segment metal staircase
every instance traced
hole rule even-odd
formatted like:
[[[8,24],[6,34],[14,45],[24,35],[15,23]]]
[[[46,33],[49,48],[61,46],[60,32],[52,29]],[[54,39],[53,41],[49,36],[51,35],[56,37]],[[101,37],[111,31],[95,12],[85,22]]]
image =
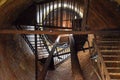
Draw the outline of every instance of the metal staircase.
[[[49,47],[46,40],[45,41],[44,35],[37,35],[37,46],[38,54],[38,58],[41,59],[48,56],[49,55],[49,51],[48,47]],[[23,38],[27,43],[33,52],[34,54],[35,52],[35,35],[31,34],[27,35],[21,35]],[[19,29],[24,30],[35,30],[34,26],[17,26],[17,29],[21,30]]]
[[[51,50],[52,50],[53,46],[53,43],[48,40],[49,39],[45,36],[47,35],[42,34],[41,35],[37,35],[37,50],[38,54],[37,52],[38,58],[38,60],[42,62],[44,65],[45,61],[49,55]],[[56,67],[61,63],[65,61],[70,55],[70,51],[69,44],[68,45],[66,41],[63,45],[63,43],[59,43],[59,44],[56,48],[53,55],[54,65]],[[35,55],[35,35],[31,34],[27,35],[21,35],[26,42],[33,52]],[[21,26],[16,26],[18,30],[35,30],[35,26],[29,26],[19,25]],[[40,28],[37,30],[42,30]],[[66,48],[65,46],[66,43]]]
[[[112,33],[111,31],[106,34],[102,34],[96,35],[95,43],[96,53],[98,55],[97,60],[98,69],[101,77],[101,80],[120,80],[120,40],[119,36],[120,36],[119,32],[117,33],[113,31]]]

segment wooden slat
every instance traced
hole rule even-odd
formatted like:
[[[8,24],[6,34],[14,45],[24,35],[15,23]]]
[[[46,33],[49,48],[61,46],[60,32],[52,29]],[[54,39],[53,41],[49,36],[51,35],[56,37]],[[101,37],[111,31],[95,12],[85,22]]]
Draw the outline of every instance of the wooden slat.
[[[35,31],[29,30],[0,30],[0,34],[46,34],[53,35],[66,34],[77,34],[75,35],[79,34],[83,35],[88,34],[102,34],[100,33],[104,34],[108,34],[109,32],[111,33],[115,32],[113,33],[120,33],[120,31],[56,31],[58,30],[54,31],[55,30],[51,31],[53,30],[47,31],[48,30],[44,31],[36,30]]]
[[[88,32],[74,31],[43,31],[37,30],[33,31],[27,30],[0,30],[0,34],[48,34],[52,35],[65,34],[90,34],[92,32]]]

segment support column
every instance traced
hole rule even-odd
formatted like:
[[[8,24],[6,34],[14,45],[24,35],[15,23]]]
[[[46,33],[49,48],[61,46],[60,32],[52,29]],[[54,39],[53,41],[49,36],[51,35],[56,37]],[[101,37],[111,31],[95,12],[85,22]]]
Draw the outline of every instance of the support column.
[[[71,35],[70,38],[70,42],[71,46],[70,44],[71,54],[71,61],[72,71],[74,79],[75,80],[83,80],[83,77],[81,67],[79,63],[78,56],[77,55],[77,51],[75,46],[73,37]]]

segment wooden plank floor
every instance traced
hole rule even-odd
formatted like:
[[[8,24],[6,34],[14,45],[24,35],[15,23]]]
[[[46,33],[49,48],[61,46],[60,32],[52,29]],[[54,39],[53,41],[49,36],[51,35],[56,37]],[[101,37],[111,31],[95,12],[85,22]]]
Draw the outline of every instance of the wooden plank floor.
[[[84,79],[87,80],[99,80],[97,77],[97,76],[94,71],[94,70],[90,61],[90,55],[89,50],[87,50],[84,52],[82,51],[78,52],[79,61],[81,65],[81,67],[83,71]],[[90,43],[90,46],[92,46],[92,41],[94,37],[94,35],[88,35],[88,39]],[[84,46],[84,47],[88,47],[87,41]]]
[[[47,80],[73,80],[72,75],[71,66],[71,62],[69,58],[67,61],[63,63],[58,67],[57,68],[55,71],[49,71],[47,76],[46,79]]]
[[[89,55],[88,51],[84,52],[86,53],[81,52],[80,51],[78,55],[81,66],[81,67],[83,71],[84,79],[87,80],[99,80],[94,72],[94,71],[90,62]]]
[[[70,59],[67,60],[67,61],[62,64],[54,71],[49,71],[47,76],[46,80],[73,80],[72,75],[71,66]],[[81,66],[81,67],[83,71],[84,79],[87,80],[99,80],[94,72],[94,71],[90,63],[89,57],[89,53],[87,53],[89,51],[84,52],[86,53],[81,52],[78,53],[80,54],[78,54]]]
[[[54,71],[49,71],[47,76],[46,80],[73,80],[72,76],[71,65],[71,61],[69,58],[67,61],[62,64]],[[89,58],[90,56],[88,50],[84,53],[83,51],[82,51],[78,53],[79,62],[80,62],[84,77],[84,80],[99,80],[94,72],[94,71],[91,64],[90,63],[90,59]],[[85,48],[86,47],[89,45],[85,44]],[[91,35],[88,37],[92,38],[94,37],[91,37]],[[91,39],[90,40],[91,42]]]

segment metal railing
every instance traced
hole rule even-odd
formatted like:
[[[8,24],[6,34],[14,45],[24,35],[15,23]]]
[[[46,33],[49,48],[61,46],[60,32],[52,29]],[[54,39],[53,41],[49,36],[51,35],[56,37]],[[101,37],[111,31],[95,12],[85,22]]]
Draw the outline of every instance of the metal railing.
[[[45,63],[44,67],[42,71],[42,73],[40,77],[40,80],[45,80],[45,79],[47,72],[52,60],[54,59],[54,63],[53,66],[56,65],[54,66],[58,66],[58,64],[62,63],[69,55],[70,53],[68,49],[69,47],[64,48],[66,49],[62,49],[58,48],[60,47],[59,43],[60,45],[59,41],[61,37],[59,35],[58,37],[53,45],[53,46],[47,59]],[[58,49],[59,49],[59,50],[58,51]],[[68,51],[68,52],[67,53],[67,51]],[[57,58],[57,59],[56,60],[56,58]],[[60,59],[61,59],[61,60],[60,61]],[[55,61],[56,61],[56,62],[55,63]]]
[[[21,34],[22,37],[26,42],[31,49],[33,53],[35,53],[35,49],[31,43],[30,42],[26,35],[27,34]],[[20,26],[16,26],[17,29],[20,30],[24,30],[24,28],[19,25]]]
[[[67,47],[60,48],[60,46],[57,46],[55,52],[53,56],[54,62],[55,67],[59,66],[59,65],[65,61],[65,60],[69,58],[70,54],[70,49],[68,44]]]

